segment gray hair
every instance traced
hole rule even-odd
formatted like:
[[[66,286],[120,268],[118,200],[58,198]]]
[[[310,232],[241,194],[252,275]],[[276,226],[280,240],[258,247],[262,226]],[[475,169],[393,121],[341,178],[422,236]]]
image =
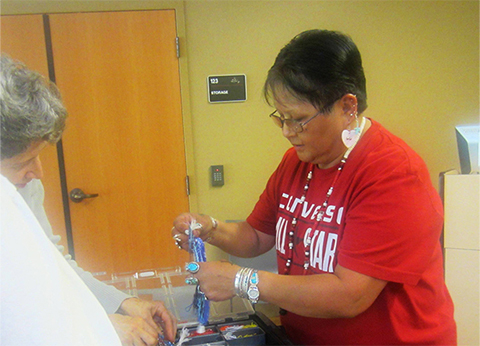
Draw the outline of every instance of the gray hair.
[[[1,160],[11,158],[24,152],[35,142],[44,141],[54,144],[59,140],[65,127],[67,112],[62,102],[60,94],[55,84],[47,80],[37,72],[30,70],[22,63],[2,54],[0,58],[0,109],[1,139],[0,156]]]

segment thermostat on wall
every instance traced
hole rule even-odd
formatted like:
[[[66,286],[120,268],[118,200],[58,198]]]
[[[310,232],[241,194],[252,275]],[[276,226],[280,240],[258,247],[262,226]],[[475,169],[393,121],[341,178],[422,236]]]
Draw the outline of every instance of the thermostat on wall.
[[[207,77],[208,93],[208,99],[210,103],[229,102],[239,102],[246,101],[247,96],[246,87],[246,74],[240,74],[238,75],[225,75],[209,76]]]

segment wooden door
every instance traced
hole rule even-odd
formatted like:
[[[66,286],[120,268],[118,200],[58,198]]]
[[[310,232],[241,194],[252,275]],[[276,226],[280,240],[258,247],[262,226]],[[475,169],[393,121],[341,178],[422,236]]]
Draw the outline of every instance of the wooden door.
[[[6,53],[12,58],[21,61],[29,68],[38,72],[48,79],[49,77],[42,15],[18,15],[16,16],[2,16],[0,20],[1,30],[1,39],[0,41],[2,53]],[[42,181],[45,188],[45,199],[44,204],[48,217],[53,229],[54,233],[61,236],[61,243],[65,248],[65,253],[67,253],[67,242],[65,221],[62,198],[60,178],[56,146],[51,145],[45,148],[40,155],[42,163],[44,174]]]
[[[174,10],[153,11],[55,14],[49,15],[56,80],[70,114],[63,140],[68,191],[78,187],[88,194],[100,194],[95,198],[86,199],[79,203],[70,202],[75,257],[80,266],[94,272],[117,273],[144,269],[183,265],[189,256],[176,248],[170,234],[173,219],[180,213],[189,210],[185,184],[186,172],[178,62],[175,43],[176,33]]]

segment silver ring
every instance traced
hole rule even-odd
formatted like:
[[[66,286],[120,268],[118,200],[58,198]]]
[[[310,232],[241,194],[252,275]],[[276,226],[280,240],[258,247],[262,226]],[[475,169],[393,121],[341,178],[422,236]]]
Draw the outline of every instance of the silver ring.
[[[198,279],[194,277],[188,277],[185,279],[185,283],[188,285],[197,285],[198,283]]]
[[[182,249],[181,245],[181,241],[180,236],[179,234],[175,234],[177,235],[173,236],[174,242],[175,240],[175,245],[180,249]]]
[[[191,273],[194,274],[198,272],[200,268],[200,265],[196,262],[189,262],[191,263],[187,263],[185,269]]]

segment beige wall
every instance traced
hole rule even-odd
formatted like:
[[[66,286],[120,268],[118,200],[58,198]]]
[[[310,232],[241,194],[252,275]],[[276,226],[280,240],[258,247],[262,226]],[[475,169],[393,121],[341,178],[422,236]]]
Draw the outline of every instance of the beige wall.
[[[439,172],[459,167],[454,130],[456,124],[479,123],[479,2],[472,1],[201,1],[3,1],[2,13],[31,13],[98,10],[176,8],[183,53],[181,60],[182,89],[188,140],[187,145],[189,170],[192,180],[192,210],[212,215],[223,220],[245,219],[262,191],[269,176],[278,163],[288,144],[267,117],[271,109],[262,99],[261,90],[266,73],[279,50],[296,34],[306,29],[321,28],[340,30],[351,35],[362,53],[367,80],[369,110],[367,114],[404,139],[425,159],[436,186]],[[248,100],[242,103],[208,104],[206,79],[209,74],[247,74]],[[224,164],[226,184],[220,188],[211,188],[209,182],[209,165]]]
[[[426,161],[435,184],[440,171],[458,167],[454,128],[456,124],[479,122],[479,67],[478,2],[408,1],[188,1],[185,8],[188,45],[190,90],[200,210],[223,219],[242,219],[248,215],[271,172],[275,168],[288,144],[266,116],[271,110],[261,98],[261,88],[267,71],[279,50],[296,34],[306,29],[323,28],[339,30],[350,34],[362,52],[367,80],[369,107],[367,114],[407,141]],[[246,73],[248,80],[248,99],[246,103],[228,104],[208,104],[205,83],[208,74]],[[209,187],[207,173],[210,164],[225,164],[226,184],[221,189]]]

